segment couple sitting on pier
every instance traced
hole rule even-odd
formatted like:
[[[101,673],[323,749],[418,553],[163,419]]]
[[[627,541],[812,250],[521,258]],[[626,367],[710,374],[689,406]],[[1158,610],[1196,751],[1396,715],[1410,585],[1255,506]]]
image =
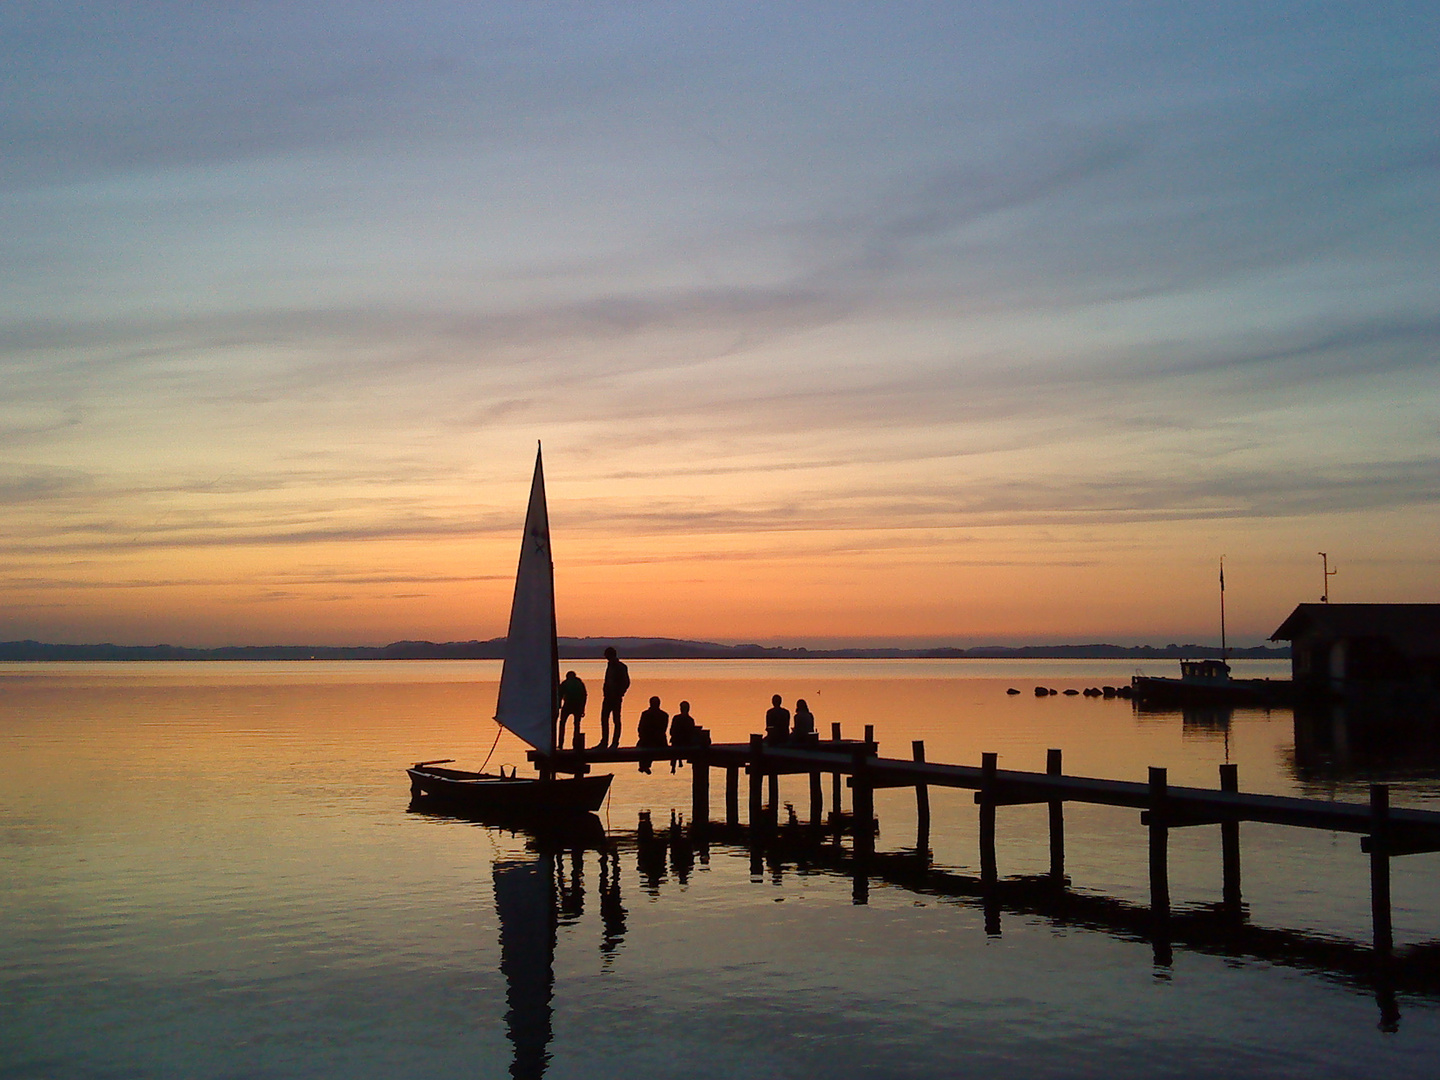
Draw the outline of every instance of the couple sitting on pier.
[[[767,744],[776,745],[813,743],[817,738],[815,720],[804,699],[797,699],[793,721],[789,710],[783,707],[781,695],[777,694],[772,697],[772,707],[766,712],[765,723],[766,732],[765,739]]]
[[[649,708],[640,714],[637,724],[637,747],[664,749],[668,747],[687,747],[695,744],[698,725],[690,712],[690,702],[680,701],[679,712],[672,718],[661,707],[661,699],[653,695],[649,700]],[[653,758],[640,760],[639,771],[650,774]],[[671,773],[676,771],[679,759],[671,758]]]

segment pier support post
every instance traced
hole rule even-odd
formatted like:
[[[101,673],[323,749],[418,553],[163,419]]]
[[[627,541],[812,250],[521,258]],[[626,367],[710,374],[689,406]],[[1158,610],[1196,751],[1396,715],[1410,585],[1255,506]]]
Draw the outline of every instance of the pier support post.
[[[922,783],[915,786],[917,812],[917,832],[916,849],[922,860],[928,864],[930,841],[930,807],[928,785]],[[925,762],[925,748],[923,740],[912,741],[912,759],[917,762]]]
[[[1242,904],[1240,838],[1240,823],[1236,821],[1224,821],[1220,824],[1222,847],[1222,906],[1232,918],[1240,919],[1243,913]],[[1219,766],[1221,791],[1238,792],[1238,765],[1226,763]]]
[[[1049,873],[1052,883],[1061,888],[1066,884],[1065,871],[1064,801],[1060,799],[1053,799],[1048,802],[1049,844],[1050,864]],[[1059,748],[1047,749],[1046,775],[1057,776],[1062,775],[1062,752]]]
[[[817,771],[809,773],[809,821],[812,827],[818,827],[823,824],[823,793],[821,773]]]
[[[838,770],[832,773],[832,814],[838,827],[843,809],[842,793],[843,795],[842,776]],[[836,742],[842,741],[842,730],[840,722],[831,722],[831,741]]]
[[[996,804],[996,775],[998,758],[996,753],[982,753],[981,766],[982,773],[981,788],[977,795],[979,806],[979,837],[982,895],[986,935],[1000,936],[1000,916],[998,898],[998,877],[995,844]]]
[[[1149,767],[1149,862],[1153,934],[1152,943],[1156,965],[1168,967],[1174,962],[1169,933],[1170,899],[1168,880],[1168,791],[1167,770],[1163,768]]]
[[[873,790],[866,762],[867,753],[863,749],[854,751],[852,759],[852,794],[855,849],[857,857],[866,858],[874,851],[874,827]]]
[[[780,806],[779,799],[779,781],[777,772],[772,771],[767,774],[767,807],[766,811],[767,825],[772,826],[778,823]]]
[[[738,825],[738,806],[739,766],[731,764],[726,767],[725,807],[726,822],[727,826],[734,827]]]
[[[1389,787],[1385,784],[1371,784],[1370,789],[1370,809],[1371,815],[1369,852],[1370,856],[1373,938],[1376,957],[1388,957],[1393,948],[1393,935],[1391,915],[1389,819]]]
[[[710,803],[710,788],[708,755],[704,749],[692,751],[690,762],[692,771],[692,796],[691,819],[692,825],[703,826],[709,823]]]
[[[1393,936],[1390,885],[1390,858],[1391,854],[1389,788],[1384,784],[1372,784],[1370,788],[1370,823],[1369,850],[1371,874],[1371,893],[1376,997],[1380,1012],[1380,1030],[1393,1033],[1398,1030],[1400,1015],[1394,987],[1393,954]]]
[[[752,831],[760,829],[764,816],[762,801],[763,763],[763,735],[752,734],[750,738],[749,791],[749,825]]]

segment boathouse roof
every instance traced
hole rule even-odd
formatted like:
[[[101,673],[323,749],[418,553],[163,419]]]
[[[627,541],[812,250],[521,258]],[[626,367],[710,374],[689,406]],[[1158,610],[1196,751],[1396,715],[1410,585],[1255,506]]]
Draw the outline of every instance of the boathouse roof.
[[[1414,656],[1440,656],[1440,604],[1350,604],[1306,603],[1299,605],[1270,637],[1271,641],[1317,637],[1329,639],[1352,638],[1382,638],[1390,640],[1404,653]]]

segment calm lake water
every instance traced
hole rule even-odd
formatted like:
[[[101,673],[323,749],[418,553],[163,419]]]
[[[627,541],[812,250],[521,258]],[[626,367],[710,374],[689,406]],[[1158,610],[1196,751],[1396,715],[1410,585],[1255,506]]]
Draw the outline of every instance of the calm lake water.
[[[447,756],[477,767],[490,747],[498,664],[492,662],[0,664],[0,1001],[0,1078],[227,1077],[765,1077],[1435,1077],[1440,1049],[1440,978],[1400,989],[1398,1028],[1384,1032],[1376,994],[1363,975],[1370,935],[1368,862],[1356,836],[1243,825],[1243,887],[1250,930],[1230,944],[1176,943],[1171,964],[1158,963],[1139,921],[1149,900],[1146,837],[1135,810],[1066,808],[1071,905],[1013,894],[990,927],[978,895],[977,813],[970,791],[931,790],[934,874],[906,877],[902,859],[879,860],[858,887],[841,851],[751,853],[741,844],[688,844],[689,773],[619,767],[599,837],[566,842],[409,810],[406,763]],[[873,722],[883,756],[909,756],[911,739],[924,739],[929,760],[974,764],[994,750],[1002,768],[1043,770],[1047,747],[1063,749],[1067,773],[1144,780],[1147,765],[1168,766],[1171,783],[1216,786],[1219,764],[1237,762],[1242,789],[1364,802],[1367,774],[1393,775],[1395,804],[1436,807],[1440,782],[1351,752],[1331,735],[1299,740],[1289,710],[1145,714],[1124,701],[1032,694],[1037,683],[1061,689],[1128,682],[1134,662],[908,661],[634,661],[625,741],[646,698],[685,699],[719,742],[760,730],[770,694],[807,698],[823,732],[838,720],[849,737]],[[1440,854],[1393,861],[1394,933],[1401,950],[1440,941]],[[1218,827],[1172,831],[1170,886],[1176,913],[1217,904],[1221,893]],[[1042,874],[1049,867],[1045,807],[1001,807],[997,854],[1003,879]],[[881,854],[915,847],[915,796],[901,789],[876,793]],[[780,796],[806,815],[806,780],[785,777]],[[502,738],[494,762],[524,762],[521,746]],[[1248,663],[1236,674],[1285,676],[1287,665]],[[723,774],[712,774],[712,817],[723,817]],[[575,667],[597,695],[601,665],[574,661]]]

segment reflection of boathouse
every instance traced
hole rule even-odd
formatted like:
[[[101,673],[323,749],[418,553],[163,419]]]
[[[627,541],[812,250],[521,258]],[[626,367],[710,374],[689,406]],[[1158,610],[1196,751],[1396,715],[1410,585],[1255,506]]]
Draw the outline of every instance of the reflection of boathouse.
[[[1292,675],[1297,696],[1313,699],[1341,700],[1363,709],[1440,713],[1440,604],[1344,604],[1310,603],[1299,605],[1270,638],[1292,642]]]

